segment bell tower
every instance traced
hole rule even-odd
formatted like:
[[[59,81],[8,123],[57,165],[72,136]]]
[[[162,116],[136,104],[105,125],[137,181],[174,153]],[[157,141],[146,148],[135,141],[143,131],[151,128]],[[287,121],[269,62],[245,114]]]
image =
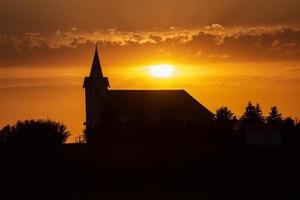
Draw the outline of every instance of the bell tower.
[[[86,123],[85,121],[86,129],[86,138],[88,143],[93,143],[94,136],[98,130],[102,119],[103,119],[105,110],[107,105],[108,97],[108,88],[110,87],[108,78],[103,76],[103,74],[98,53],[97,44],[96,47],[95,52],[89,77],[85,77],[83,87],[85,89],[86,117]]]

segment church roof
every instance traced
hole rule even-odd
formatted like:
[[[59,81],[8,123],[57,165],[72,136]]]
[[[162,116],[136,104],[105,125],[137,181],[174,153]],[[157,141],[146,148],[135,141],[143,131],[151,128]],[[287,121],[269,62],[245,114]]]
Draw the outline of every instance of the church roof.
[[[90,75],[90,77],[103,77],[103,75],[102,71],[99,57],[98,52],[97,45],[96,47],[94,56],[91,70]]]
[[[122,115],[122,114],[127,115],[133,114],[137,112],[147,113],[149,115],[161,115],[165,112],[170,112],[175,115],[190,116],[201,116],[206,118],[210,118],[214,115],[184,90],[109,90],[109,100],[111,104],[114,113]]]

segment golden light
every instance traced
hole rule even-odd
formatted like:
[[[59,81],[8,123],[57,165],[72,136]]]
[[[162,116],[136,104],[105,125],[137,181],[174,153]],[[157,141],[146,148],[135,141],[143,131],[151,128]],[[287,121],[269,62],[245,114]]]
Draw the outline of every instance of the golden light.
[[[167,78],[172,76],[173,75],[174,69],[172,65],[162,64],[164,65],[159,65],[149,66],[149,70],[150,74],[154,77],[161,78]]]

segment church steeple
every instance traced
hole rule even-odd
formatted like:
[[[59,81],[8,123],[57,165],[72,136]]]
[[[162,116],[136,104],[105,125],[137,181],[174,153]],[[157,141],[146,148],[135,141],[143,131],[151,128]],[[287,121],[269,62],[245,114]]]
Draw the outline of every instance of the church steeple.
[[[90,75],[90,77],[99,77],[103,78],[103,74],[102,71],[99,57],[98,52],[97,44],[96,43],[96,47],[94,56],[91,70]]]
[[[96,47],[95,52],[90,73],[89,77],[85,77],[83,87],[85,89],[86,109],[86,122],[85,122],[87,134],[87,142],[91,141],[98,129],[100,124],[105,118],[108,107],[109,92],[108,88],[110,87],[108,78],[103,76],[99,57],[98,53],[97,44]]]

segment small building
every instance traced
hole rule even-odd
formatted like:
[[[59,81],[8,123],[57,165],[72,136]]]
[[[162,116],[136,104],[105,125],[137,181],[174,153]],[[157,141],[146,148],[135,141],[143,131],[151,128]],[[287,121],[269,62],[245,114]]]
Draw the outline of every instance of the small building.
[[[197,135],[207,130],[213,118],[213,114],[184,90],[114,90],[110,89],[109,79],[103,75],[97,48],[96,49],[89,77],[85,77],[83,86],[85,90],[86,110],[86,138],[88,143],[98,143],[110,139],[118,139],[123,141],[131,135],[135,138],[143,138],[149,141],[149,138],[155,138],[162,141],[164,137],[170,139],[169,135],[182,134],[187,132],[197,131]]]

